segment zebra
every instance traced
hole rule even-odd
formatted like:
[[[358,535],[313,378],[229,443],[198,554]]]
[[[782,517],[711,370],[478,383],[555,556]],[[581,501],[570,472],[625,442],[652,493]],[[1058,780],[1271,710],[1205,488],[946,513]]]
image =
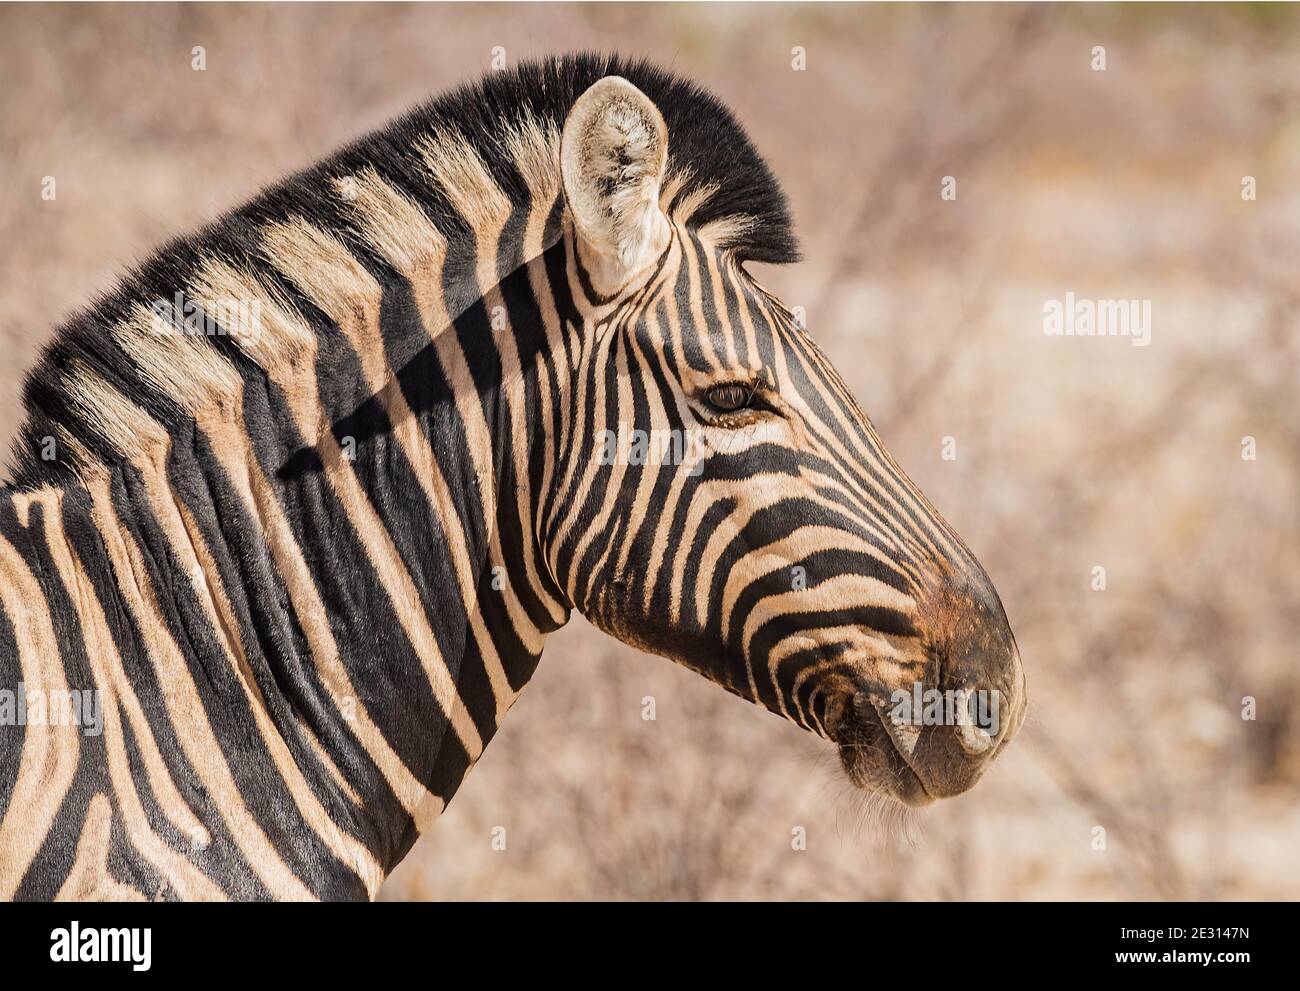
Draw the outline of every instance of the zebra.
[[[780,185],[726,106],[701,88],[646,61],[588,53],[528,61],[431,100],[154,255],[59,330],[23,386],[24,419],[0,506],[0,752],[0,897],[5,899],[264,900],[367,899],[445,807],[536,669],[545,638],[577,611],[614,638],[681,664],[832,743],[852,784],[914,807],[967,790],[1014,735],[1025,713],[1025,676],[1004,609],[984,568],[893,459],[826,356],[748,265],[798,260],[791,217]],[[996,692],[1004,717],[992,728],[958,716],[935,725],[897,718],[889,700],[914,689]],[[686,438],[649,454],[638,437]]]

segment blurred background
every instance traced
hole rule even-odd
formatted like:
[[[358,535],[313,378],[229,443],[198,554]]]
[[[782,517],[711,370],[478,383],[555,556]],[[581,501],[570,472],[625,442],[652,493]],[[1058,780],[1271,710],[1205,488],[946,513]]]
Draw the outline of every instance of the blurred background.
[[[507,61],[583,47],[646,55],[709,87],[734,109],[786,187],[806,252],[801,265],[755,273],[806,317],[898,459],[981,558],[1005,602],[1029,676],[1031,715],[1017,741],[971,793],[908,816],[872,816],[844,783],[829,746],[677,667],[614,643],[577,618],[550,642],[537,675],[452,804],[383,888],[386,899],[1235,899],[1300,898],[1300,9],[1269,6],[610,5],[4,5],[0,22],[0,437],[6,450],[20,419],[18,384],[57,322],[170,236],[187,231],[421,99],[490,69],[496,48]],[[1043,304],[1065,296],[1151,300],[1152,342],[1044,336]],[[44,176],[56,178],[57,199],[41,199]],[[940,198],[944,176],[956,179],[956,200]],[[641,719],[644,697],[655,697],[657,719]],[[1243,437],[1255,438],[1256,460],[1243,460]]]

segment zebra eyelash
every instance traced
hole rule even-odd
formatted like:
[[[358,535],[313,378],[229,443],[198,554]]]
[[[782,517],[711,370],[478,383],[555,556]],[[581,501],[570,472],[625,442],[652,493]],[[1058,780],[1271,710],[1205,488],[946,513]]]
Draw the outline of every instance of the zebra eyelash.
[[[754,383],[732,382],[712,386],[704,394],[705,403],[714,411],[722,414],[735,413],[747,408],[754,397],[757,387]]]
[[[698,400],[716,419],[717,425],[728,426],[741,426],[753,423],[756,418],[766,414],[779,415],[780,409],[766,399],[763,380],[755,379],[719,383],[705,389]]]

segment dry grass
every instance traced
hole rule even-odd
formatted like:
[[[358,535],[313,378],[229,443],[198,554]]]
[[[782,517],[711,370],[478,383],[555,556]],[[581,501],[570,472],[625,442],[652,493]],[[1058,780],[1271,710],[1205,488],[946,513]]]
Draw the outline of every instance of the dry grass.
[[[1254,6],[1239,9],[610,6],[0,7],[0,343],[5,371],[0,434],[13,434],[18,380],[57,320],[144,252],[426,95],[485,70],[497,44],[512,58],[585,46],[645,53],[710,86],[734,107],[787,185],[807,249],[803,265],[760,276],[798,306],[900,459],[986,563],[1005,601],[1029,672],[1033,712],[1018,743],[973,793],[903,822],[862,805],[818,742],[677,668],[610,642],[579,621],[555,637],[537,677],[450,809],[384,888],[387,898],[1294,898],[1300,895],[1300,549],[1300,409],[1297,405],[1300,229],[1300,40],[1294,11]],[[1153,342],[1053,339],[1041,334],[1042,302],[1065,294],[1152,299]],[[1091,46],[1107,46],[1108,71],[1090,71]],[[957,202],[939,199],[943,175],[958,177]],[[1241,176],[1256,176],[1260,199],[1242,202]],[[1241,436],[1257,437],[1258,461],[1239,458]],[[790,71],[793,45],[807,47],[808,71]],[[206,46],[207,71],[190,70],[192,45]],[[957,437],[957,461],[939,459],[942,437]],[[44,175],[57,177],[58,200],[39,199]],[[1090,590],[1093,566],[1107,568],[1107,591]],[[1258,720],[1239,718],[1244,695],[1257,698]],[[655,696],[657,720],[641,720],[643,697]],[[792,829],[803,826],[808,849],[791,850]],[[1107,850],[1092,849],[1093,827],[1106,828]],[[495,826],[506,828],[507,850],[491,849]]]

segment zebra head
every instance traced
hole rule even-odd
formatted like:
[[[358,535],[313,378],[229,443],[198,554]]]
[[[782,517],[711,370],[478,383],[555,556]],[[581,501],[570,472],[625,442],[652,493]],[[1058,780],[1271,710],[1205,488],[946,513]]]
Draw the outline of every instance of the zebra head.
[[[568,208],[563,247],[575,321],[583,330],[570,364],[572,393],[540,537],[553,572],[571,600],[593,623],[623,641],[684,663],[727,689],[835,742],[852,783],[916,806],[967,790],[1016,731],[1025,712],[1025,680],[1014,638],[998,594],[977,559],[893,459],[834,368],[786,307],[751,276],[743,263],[794,251],[786,244],[769,255],[738,249],[760,211],[785,210],[770,203],[709,211],[710,188],[683,193],[686,169],[674,161],[674,138],[657,104],[621,76],[606,76],[584,92],[565,119],[560,170]],[[737,127],[729,117],[718,122],[719,155]],[[757,160],[734,167],[761,171],[777,198],[775,182]]]

